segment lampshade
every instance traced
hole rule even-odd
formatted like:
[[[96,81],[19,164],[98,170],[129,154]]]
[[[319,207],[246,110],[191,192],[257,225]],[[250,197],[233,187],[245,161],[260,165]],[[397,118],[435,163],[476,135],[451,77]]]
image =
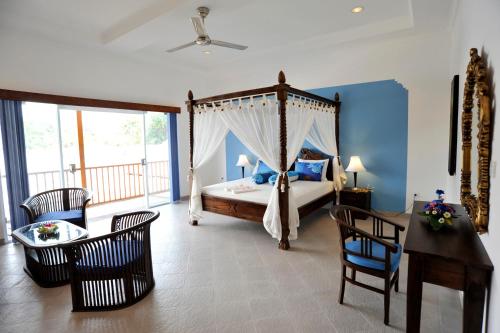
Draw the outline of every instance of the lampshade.
[[[236,166],[241,167],[246,167],[251,166],[250,161],[249,163],[248,157],[244,154],[240,154],[238,160],[236,164]]]
[[[366,170],[361,161],[359,156],[351,156],[349,164],[347,168],[346,167],[346,171],[353,172],[357,172],[366,171]]]

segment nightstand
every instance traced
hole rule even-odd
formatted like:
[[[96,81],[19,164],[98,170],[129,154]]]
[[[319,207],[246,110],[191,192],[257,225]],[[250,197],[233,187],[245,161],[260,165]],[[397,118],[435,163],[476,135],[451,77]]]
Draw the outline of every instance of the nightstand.
[[[371,194],[372,190],[367,188],[357,188],[355,189],[351,187],[346,187],[340,191],[340,204],[345,205],[356,207],[364,210],[371,211]],[[362,214],[357,214],[353,217],[356,219],[366,219],[368,215]]]

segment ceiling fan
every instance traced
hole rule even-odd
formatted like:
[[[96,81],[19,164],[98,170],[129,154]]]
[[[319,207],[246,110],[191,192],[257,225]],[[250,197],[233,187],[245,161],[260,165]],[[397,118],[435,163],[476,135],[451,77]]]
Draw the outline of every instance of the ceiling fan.
[[[244,50],[248,48],[248,46],[240,45],[222,41],[214,40],[209,37],[205,27],[204,21],[209,13],[209,8],[205,7],[198,7],[197,10],[200,16],[190,17],[193,24],[195,31],[198,36],[196,40],[192,42],[183,45],[167,50],[167,52],[171,53],[192,46],[196,45],[205,46],[212,45],[229,48],[240,50]]]

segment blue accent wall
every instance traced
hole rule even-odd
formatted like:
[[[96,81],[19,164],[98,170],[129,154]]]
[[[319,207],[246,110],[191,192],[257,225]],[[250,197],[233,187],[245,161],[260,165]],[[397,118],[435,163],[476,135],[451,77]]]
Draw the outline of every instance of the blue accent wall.
[[[167,118],[168,133],[169,137],[170,147],[169,155],[170,165],[170,186],[171,190],[170,201],[173,202],[180,200],[179,174],[178,151],[177,128],[177,113],[168,113]]]
[[[341,101],[340,126],[340,155],[345,168],[348,164],[351,155],[359,155],[367,171],[358,174],[358,186],[363,187],[369,186],[374,188],[372,195],[372,208],[378,210],[399,212],[405,210],[406,196],[408,122],[408,91],[400,84],[393,80],[386,80],[372,82],[314,89],[309,91],[328,98],[333,98],[335,92],[339,92]],[[241,178],[241,169],[235,166],[239,154],[247,154],[251,162],[255,164],[256,158],[231,132],[226,139],[226,175],[228,180]],[[353,186],[353,177],[352,173],[347,172],[348,178],[347,186]],[[304,147],[312,147],[306,141]],[[245,175],[251,175],[248,170]]]
[[[240,154],[246,154],[251,164],[254,165],[256,164],[257,160],[256,156],[250,152],[230,130],[226,137],[225,143],[226,149],[226,180],[233,180],[240,179],[242,175],[241,167],[236,166],[237,161]],[[245,177],[251,176],[253,169],[246,167],[245,170]]]

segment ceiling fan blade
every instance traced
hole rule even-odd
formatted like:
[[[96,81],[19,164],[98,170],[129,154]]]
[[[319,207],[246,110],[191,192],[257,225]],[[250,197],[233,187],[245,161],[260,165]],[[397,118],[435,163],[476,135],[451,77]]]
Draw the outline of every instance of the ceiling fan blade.
[[[195,43],[194,41],[171,49],[170,49],[166,51],[166,52],[170,53],[175,52],[182,49],[195,45],[196,45],[196,41]]]
[[[198,36],[202,37],[207,36],[207,33],[204,24],[203,20],[199,17],[191,17],[191,20],[194,28]]]
[[[218,46],[235,49],[240,50],[244,50],[248,48],[248,46],[240,45],[222,41],[215,40],[211,40],[211,44]]]

